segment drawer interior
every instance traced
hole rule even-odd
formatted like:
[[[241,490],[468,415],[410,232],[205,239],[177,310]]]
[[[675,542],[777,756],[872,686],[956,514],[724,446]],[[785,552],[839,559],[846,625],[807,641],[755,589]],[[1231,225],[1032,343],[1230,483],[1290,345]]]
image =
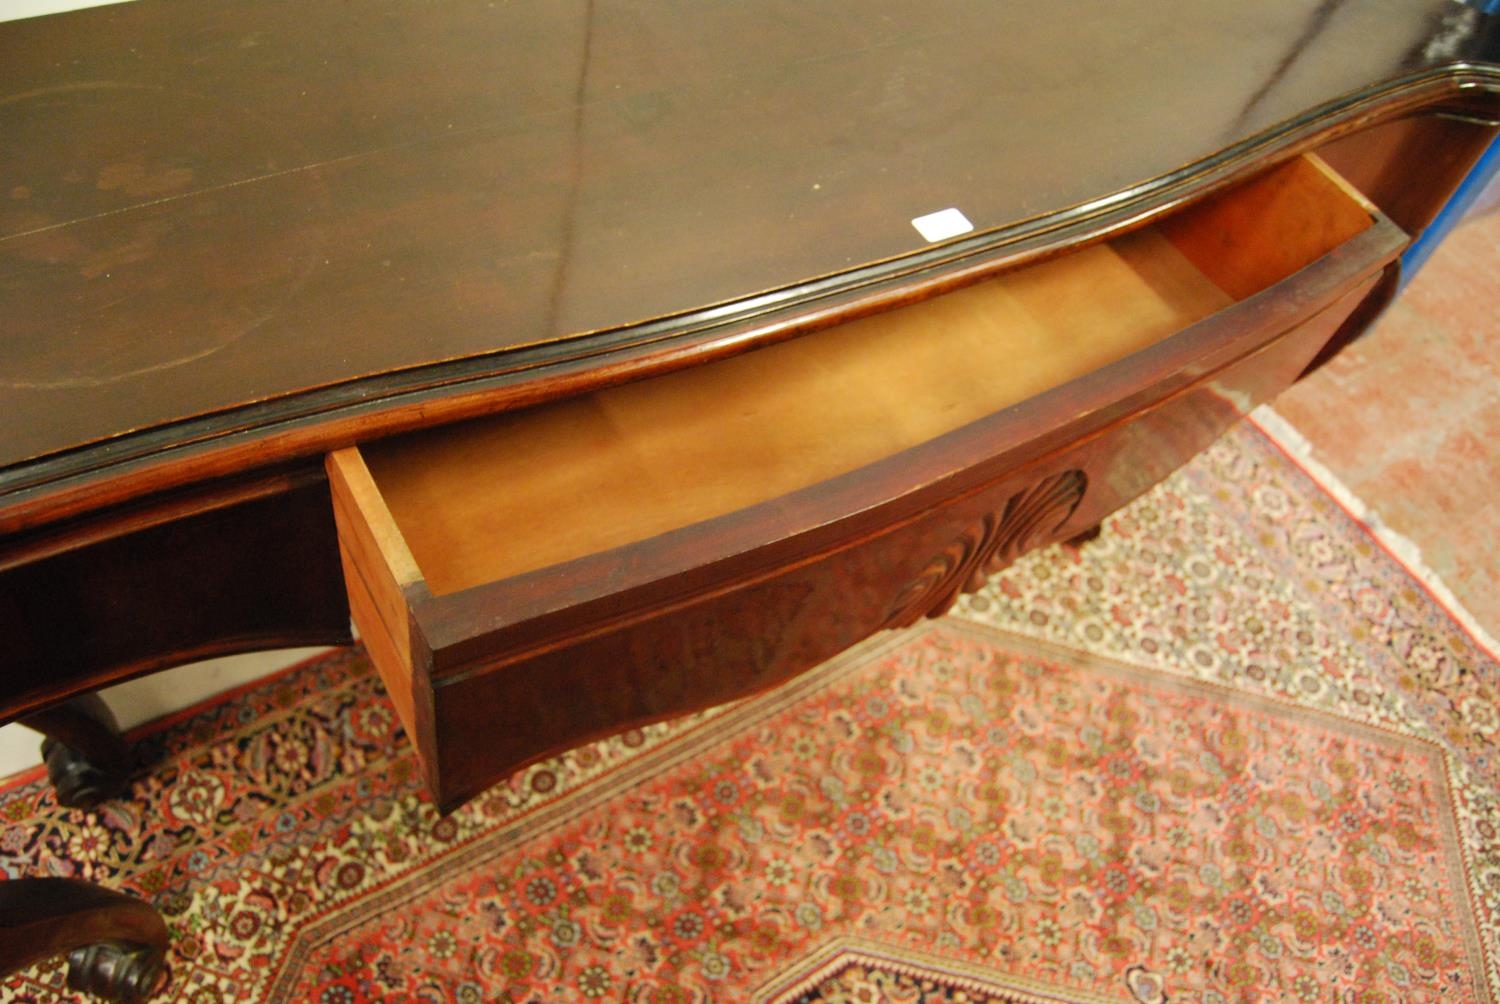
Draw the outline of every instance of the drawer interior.
[[[358,452],[411,562],[432,595],[439,596],[638,541],[787,494],[908,449],[1127,356],[1280,281],[1373,224],[1368,204],[1312,157],[1304,157],[1132,233],[924,301],[718,362],[532,409],[362,445]]]

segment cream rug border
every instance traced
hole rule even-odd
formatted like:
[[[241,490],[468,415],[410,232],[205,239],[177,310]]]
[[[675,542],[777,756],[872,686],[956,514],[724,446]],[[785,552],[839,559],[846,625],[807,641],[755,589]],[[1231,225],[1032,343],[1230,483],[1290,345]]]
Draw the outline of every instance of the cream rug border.
[[[1446,611],[1490,658],[1500,662],[1500,644],[1472,615],[1436,573],[1425,563],[1419,544],[1385,524],[1380,515],[1363,501],[1334,473],[1314,457],[1314,448],[1307,438],[1270,405],[1263,405],[1248,415],[1248,421],[1257,428],[1373,536]]]

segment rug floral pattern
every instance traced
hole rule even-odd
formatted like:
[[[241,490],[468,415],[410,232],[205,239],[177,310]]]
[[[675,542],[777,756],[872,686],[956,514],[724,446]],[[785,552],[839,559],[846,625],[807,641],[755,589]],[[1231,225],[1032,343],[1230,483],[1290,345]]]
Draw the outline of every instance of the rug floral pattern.
[[[1092,545],[1029,557],[963,604],[955,619],[884,637],[764,698],[581,749],[529,771],[444,820],[433,812],[377,683],[358,653],[328,657],[147,739],[145,754],[159,762],[126,799],[95,816],[59,810],[35,778],[0,791],[0,866],[6,874],[76,874],[140,893],[163,907],[175,932],[167,1000],[389,1000],[1142,1001],[1157,986],[1173,1001],[1492,1000],[1500,870],[1495,853],[1495,666],[1395,562],[1256,431],[1241,430],[1112,522]],[[64,1000],[61,966],[50,963],[5,984],[5,1000]]]

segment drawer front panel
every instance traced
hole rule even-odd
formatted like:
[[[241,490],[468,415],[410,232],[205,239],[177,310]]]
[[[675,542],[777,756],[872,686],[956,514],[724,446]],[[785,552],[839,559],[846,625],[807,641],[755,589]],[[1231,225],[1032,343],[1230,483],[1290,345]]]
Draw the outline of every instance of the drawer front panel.
[[[419,702],[424,708],[417,741],[440,804],[450,808],[531,762],[635,725],[658,721],[764,690],[816,665],[883,628],[897,627],[946,611],[959,594],[1026,551],[1085,531],[1205,447],[1239,416],[1292,382],[1371,287],[1373,279],[1280,338],[1153,406],[1031,464],[873,530],[866,529],[832,547],[784,556],[774,570],[696,590],[669,602],[574,626],[573,638],[474,662],[432,680],[421,674]]]

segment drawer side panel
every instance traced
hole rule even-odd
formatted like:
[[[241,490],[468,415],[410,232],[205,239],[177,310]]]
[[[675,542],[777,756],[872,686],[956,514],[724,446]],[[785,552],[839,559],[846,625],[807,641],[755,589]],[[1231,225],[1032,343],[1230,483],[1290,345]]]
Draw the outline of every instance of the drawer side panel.
[[[411,637],[412,633],[408,591],[420,587],[420,576],[356,449],[330,453],[327,462],[340,555],[353,619],[407,731],[416,742],[422,734],[417,717]]]

